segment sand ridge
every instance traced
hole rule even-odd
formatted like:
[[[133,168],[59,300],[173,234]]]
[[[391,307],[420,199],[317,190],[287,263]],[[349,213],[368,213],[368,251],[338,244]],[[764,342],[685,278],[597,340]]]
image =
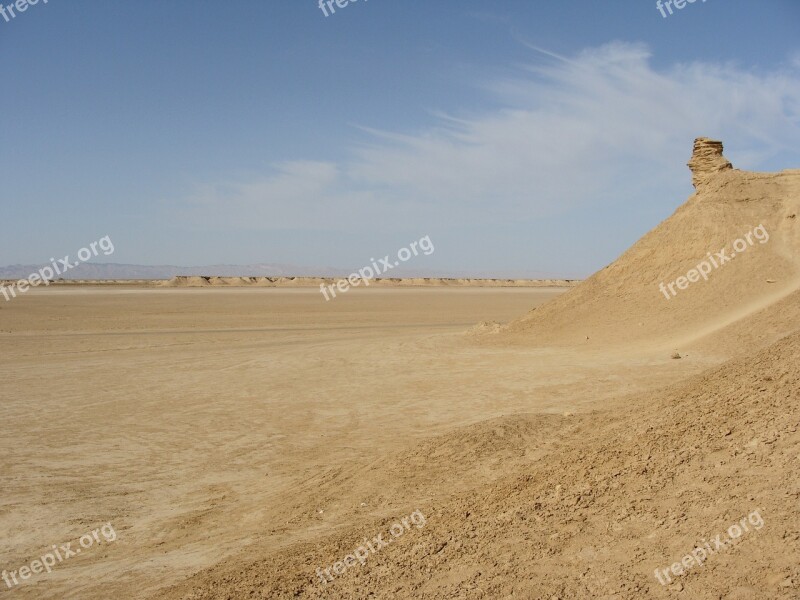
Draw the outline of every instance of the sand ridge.
[[[472,287],[571,287],[578,284],[579,280],[557,279],[491,279],[469,278],[380,278],[370,279],[369,285],[399,287],[441,286]],[[335,284],[340,279],[334,278],[310,277],[227,277],[205,276],[178,276],[160,284],[169,287],[207,287],[230,286],[281,287],[316,287]]]

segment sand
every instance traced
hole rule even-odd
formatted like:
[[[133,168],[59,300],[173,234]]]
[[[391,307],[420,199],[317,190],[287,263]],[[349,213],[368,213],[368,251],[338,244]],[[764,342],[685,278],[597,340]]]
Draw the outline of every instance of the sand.
[[[3,508],[0,518],[2,568],[15,569],[56,545],[110,521],[119,533],[118,541],[70,560],[12,593],[20,598],[79,598],[140,597],[241,551],[242,547],[257,542],[272,548],[338,529],[352,517],[392,514],[401,507],[391,476],[379,470],[364,483],[384,491],[365,489],[356,503],[338,497],[339,476],[348,478],[397,452],[415,452],[416,443],[509,413],[536,411],[551,417],[611,398],[620,389],[635,390],[701,368],[697,362],[671,360],[667,354],[638,358],[636,366],[619,357],[560,350],[477,350],[464,330],[479,320],[507,321],[524,310],[563,293],[564,289],[357,289],[327,304],[315,290],[39,288],[0,309],[3,383],[7,394],[2,406]],[[412,482],[430,481],[451,492],[501,474],[481,467],[468,478],[447,461],[434,471],[420,466]]]
[[[327,304],[315,288],[247,285],[75,286],[38,289],[0,308],[1,370],[5,394],[1,410],[0,568],[16,570],[51,548],[111,522],[119,539],[98,545],[8,592],[20,598],[138,598],[156,600],[286,598],[749,599],[800,597],[800,308],[799,170],[767,175],[735,170],[716,141],[699,138],[690,164],[696,194],[610,266],[574,288],[441,286],[356,288]],[[771,237],[668,300],[657,286],[684,274],[701,260],[761,224]],[[363,565],[346,557],[380,534],[392,543],[366,555]],[[750,524],[729,547],[711,553],[712,539]],[[699,546],[710,549],[700,564],[679,564]]]

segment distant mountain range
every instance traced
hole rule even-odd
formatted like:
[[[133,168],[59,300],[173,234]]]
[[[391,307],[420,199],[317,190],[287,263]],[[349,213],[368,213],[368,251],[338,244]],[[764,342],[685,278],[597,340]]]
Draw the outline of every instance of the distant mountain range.
[[[165,280],[179,275],[216,276],[228,277],[249,276],[271,277],[278,276],[304,276],[337,277],[346,276],[353,271],[335,267],[306,267],[282,264],[218,265],[185,267],[172,265],[140,265],[109,263],[95,263],[89,262],[78,265],[60,276],[66,280],[83,279],[95,280],[124,279],[148,279]],[[399,267],[387,272],[383,277],[440,277],[473,278],[530,279],[558,279],[570,275],[531,271],[481,272],[453,271],[438,269],[429,269],[415,268],[410,265],[406,267]],[[45,265],[12,265],[0,268],[0,279],[10,280],[26,278],[31,274],[36,272]]]

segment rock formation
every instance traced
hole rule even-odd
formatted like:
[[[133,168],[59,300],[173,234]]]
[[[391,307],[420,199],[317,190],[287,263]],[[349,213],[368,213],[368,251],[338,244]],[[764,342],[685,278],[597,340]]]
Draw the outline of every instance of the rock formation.
[[[732,169],[732,164],[723,156],[723,146],[722,142],[703,137],[695,138],[692,159],[687,163],[692,172],[692,182],[696,190],[719,172]]]

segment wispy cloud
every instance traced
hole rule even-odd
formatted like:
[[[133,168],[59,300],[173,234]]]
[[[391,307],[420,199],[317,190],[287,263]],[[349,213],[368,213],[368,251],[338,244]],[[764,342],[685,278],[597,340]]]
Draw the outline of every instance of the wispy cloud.
[[[737,168],[758,168],[766,159],[785,152],[796,158],[800,140],[800,82],[793,72],[753,72],[731,64],[687,63],[656,70],[646,45],[613,42],[566,58],[536,47],[530,63],[512,78],[481,83],[481,89],[495,99],[498,109],[480,114],[462,114],[454,106],[451,114],[440,114],[438,126],[420,132],[365,131],[362,145],[342,149],[343,158],[328,162],[298,161],[281,163],[257,180],[220,183],[204,182],[186,203],[196,219],[214,219],[248,227],[353,229],[353,221],[378,223],[383,228],[416,228],[428,232],[430,222],[474,226],[564,214],[577,209],[594,209],[610,200],[622,204],[647,201],[654,190],[672,195],[686,189],[690,178],[684,165],[694,136],[705,135],[723,138]]]

